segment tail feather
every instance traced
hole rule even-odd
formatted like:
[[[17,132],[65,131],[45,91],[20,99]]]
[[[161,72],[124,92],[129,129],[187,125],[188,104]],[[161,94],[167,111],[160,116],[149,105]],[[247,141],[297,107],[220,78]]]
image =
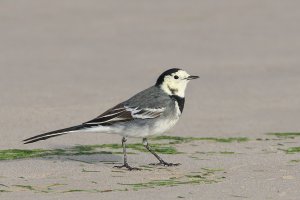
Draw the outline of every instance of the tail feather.
[[[41,140],[45,140],[54,137],[66,134],[71,132],[74,131],[80,130],[86,128],[86,125],[82,124],[83,125],[79,125],[67,128],[57,130],[45,133],[28,138],[24,140],[23,139],[24,144],[33,143]]]

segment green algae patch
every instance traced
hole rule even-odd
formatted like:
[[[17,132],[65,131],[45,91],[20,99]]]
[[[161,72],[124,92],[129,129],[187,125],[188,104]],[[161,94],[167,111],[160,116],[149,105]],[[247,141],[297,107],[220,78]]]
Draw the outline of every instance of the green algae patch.
[[[96,172],[100,172],[102,171],[92,170],[87,170],[83,168],[82,171],[83,172],[87,172],[87,173],[91,172],[95,173]]]
[[[114,154],[114,152],[101,151],[94,149],[87,150],[86,148],[82,149],[81,147],[75,146],[75,147],[64,149],[55,149],[51,150],[43,149],[34,149],[30,150],[20,149],[14,149],[0,150],[0,160],[13,160],[18,159],[35,158],[53,156],[71,156],[82,155],[103,154]]]
[[[163,136],[158,136],[150,139],[153,141],[164,140],[169,140],[169,144],[174,144],[187,143],[192,141],[196,139],[192,137],[187,137],[173,136],[161,135]]]
[[[30,191],[44,193],[53,193],[53,192],[57,193],[57,191],[55,191],[54,192],[53,187],[59,187],[67,185],[65,184],[56,183],[51,185],[50,185],[45,188],[40,188],[38,189],[30,185],[12,185],[15,187],[23,189]],[[70,190],[60,191],[58,192],[61,193],[67,193],[78,192],[95,193],[101,193],[115,191],[122,191],[120,190],[108,190],[90,189],[68,189]]]
[[[154,141],[161,140],[169,140],[169,144],[176,144],[187,143],[193,141],[209,141],[226,143],[239,142],[245,142],[249,141],[249,138],[245,137],[233,137],[225,138],[207,137],[186,137],[174,136],[170,136],[162,135],[164,136],[160,136],[156,137],[150,139]]]
[[[217,152],[213,151],[204,152],[196,151],[195,154],[199,154],[210,155],[214,155],[219,154],[226,155],[237,154],[235,152],[229,151],[221,151]]]
[[[42,156],[45,152],[45,150],[39,149],[30,150],[14,149],[9,149],[7,150],[1,150],[0,153],[0,160],[9,160],[25,158],[38,157]]]
[[[175,147],[171,146],[162,146],[158,145],[152,146],[151,144],[151,148],[156,152],[162,154],[180,154],[183,152],[179,152]],[[144,152],[148,152],[148,150],[143,150]]]
[[[105,154],[123,154],[123,151],[114,151],[122,149],[122,146],[118,144],[105,144],[101,145],[80,145],[64,149],[36,149],[27,150],[25,149],[14,149],[0,150],[0,160],[12,160],[19,159],[34,158],[54,156],[75,156],[82,155]],[[179,154],[176,148],[172,146],[164,144],[154,144],[150,146],[158,153],[163,154]],[[135,143],[137,144],[129,144],[125,147],[128,149],[140,152],[147,152],[147,149],[141,144]],[[128,154],[136,154],[133,152],[128,152]],[[105,149],[113,150],[111,151],[105,151]]]
[[[295,159],[297,160],[292,160],[289,162],[294,163],[300,163],[300,159]]]
[[[175,147],[169,145],[167,144],[161,143],[159,144],[150,144],[150,146],[155,152],[163,154],[180,154]],[[142,143],[128,143],[130,144],[126,144],[126,149],[129,149],[140,152],[148,152],[148,151],[144,146]],[[121,149],[123,148],[121,144],[104,144],[100,145],[89,145],[89,147],[96,148],[101,148],[114,150],[117,149]],[[132,153],[134,152],[130,152],[128,153]]]
[[[219,172],[222,170],[216,169],[217,170],[211,169],[204,169],[204,168],[199,172],[192,172],[188,174],[180,176],[181,177],[171,177],[167,179],[157,180],[152,180],[148,182],[140,183],[135,183],[123,184],[119,183],[120,185],[124,185],[129,187],[133,190],[138,190],[151,188],[164,187],[172,187],[182,185],[191,185],[206,184],[210,184],[220,182],[220,180],[225,177],[220,177],[215,174]]]
[[[54,156],[73,156],[82,155],[105,154],[123,154],[121,144],[102,144],[100,145],[79,145],[72,147],[64,149],[29,149],[31,150],[23,149],[14,149],[0,150],[0,160],[12,160],[19,159],[34,158]],[[244,137],[217,138],[211,137],[200,138],[194,137],[163,136],[162,136],[158,136],[150,139],[152,141],[160,141],[157,143],[150,144],[150,147],[156,152],[160,154],[180,154],[184,152],[179,152],[175,146],[177,144],[188,143],[194,141],[209,141],[226,143],[237,142],[245,142],[249,140],[248,138]],[[142,143],[130,143],[126,144],[126,148],[133,151],[128,151],[128,154],[134,154],[138,152],[149,152]],[[230,153],[224,153],[225,154],[232,154]]]
[[[290,147],[287,149],[280,149],[286,152],[288,154],[300,153],[300,147]]]
[[[25,189],[33,191],[37,190],[32,186],[30,185],[13,185],[13,186]]]
[[[218,153],[223,154],[231,155],[229,154],[235,154],[235,152],[227,151],[222,151]]]
[[[300,132],[278,132],[274,133],[267,133],[267,135],[271,135],[275,136],[279,138],[286,138],[295,139],[293,138],[298,137],[300,136]]]
[[[292,160],[289,162],[294,163],[300,163],[300,159],[295,159],[297,160]]]
[[[245,142],[249,141],[249,138],[245,137],[230,137],[228,138],[199,138],[199,140],[205,140],[219,142],[225,143],[240,142]]]
[[[61,149],[48,150],[42,149],[34,149],[30,150],[20,149],[9,149],[5,150],[0,150],[0,160],[12,160],[17,159],[32,158],[48,156],[55,155],[65,155],[67,154],[66,152],[68,151]]]

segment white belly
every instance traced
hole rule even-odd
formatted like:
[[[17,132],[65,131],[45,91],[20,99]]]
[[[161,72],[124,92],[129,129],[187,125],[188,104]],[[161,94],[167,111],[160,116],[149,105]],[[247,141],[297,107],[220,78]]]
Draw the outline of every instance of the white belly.
[[[141,127],[133,127],[123,132],[120,132],[121,135],[131,137],[147,137],[151,136],[158,135],[162,134],[170,129],[177,123],[178,119],[177,117],[177,119],[167,120],[158,120],[156,124],[155,122],[155,125],[150,127],[145,126]]]

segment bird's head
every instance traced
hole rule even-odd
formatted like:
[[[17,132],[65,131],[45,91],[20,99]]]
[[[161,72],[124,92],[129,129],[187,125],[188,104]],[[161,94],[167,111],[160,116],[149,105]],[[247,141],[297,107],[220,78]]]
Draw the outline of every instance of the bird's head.
[[[190,75],[185,71],[181,69],[176,68],[172,68],[162,73],[157,80],[156,85],[158,87],[159,87],[165,92],[169,95],[176,95],[182,97],[184,97],[185,93],[185,90],[188,82],[191,80],[199,78],[199,76],[192,76]]]

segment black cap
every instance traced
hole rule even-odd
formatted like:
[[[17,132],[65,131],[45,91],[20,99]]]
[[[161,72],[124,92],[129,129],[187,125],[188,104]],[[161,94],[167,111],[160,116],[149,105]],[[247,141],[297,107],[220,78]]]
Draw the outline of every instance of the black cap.
[[[164,80],[164,78],[165,76],[170,75],[179,71],[180,70],[182,69],[177,68],[173,68],[168,70],[167,70],[161,74],[157,80],[156,84],[154,85],[158,86],[162,84]]]

